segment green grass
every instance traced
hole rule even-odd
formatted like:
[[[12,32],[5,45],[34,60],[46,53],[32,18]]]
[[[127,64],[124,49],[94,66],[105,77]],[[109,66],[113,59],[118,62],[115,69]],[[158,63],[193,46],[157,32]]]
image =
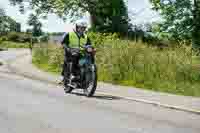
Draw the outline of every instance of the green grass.
[[[192,65],[194,70],[199,71],[200,71],[200,57],[196,56],[193,56],[192,61]]]
[[[44,63],[41,64],[33,60],[32,63],[36,65],[34,66],[36,66],[40,69],[46,72],[49,72],[53,74],[57,74],[61,71],[59,69],[58,71],[56,67],[49,66],[47,62],[46,64]]]
[[[54,74],[57,74],[61,72],[61,64],[63,59],[61,55],[62,55],[63,51],[58,51],[59,50],[55,47],[46,47],[46,46],[47,45],[43,44],[45,46],[40,45],[41,46],[43,47],[37,47],[37,46],[34,48],[32,62],[36,66],[41,69],[47,72],[50,72]],[[56,55],[56,53],[60,53],[60,55]],[[57,51],[57,52],[54,53],[54,51]],[[61,58],[60,60],[57,58]]]
[[[29,44],[27,43],[20,43],[8,41],[3,41],[5,42],[0,43],[0,48],[29,48]]]
[[[199,64],[199,58],[192,58],[191,48],[187,47],[171,48],[167,48],[162,51],[155,47],[150,47],[142,43],[137,43],[128,41],[120,40],[115,40],[111,38],[105,39],[100,39],[98,36],[99,41],[93,42],[96,46],[97,50],[96,61],[98,66],[98,70],[99,80],[105,82],[121,85],[130,86],[161,92],[165,92],[174,94],[190,96],[195,96],[200,97],[200,74],[199,70],[193,68],[193,63]],[[61,68],[61,64],[63,63],[63,53],[62,49],[58,48],[53,45],[42,44],[35,48],[33,52],[33,63],[40,68],[46,71],[52,72],[60,75]]]
[[[200,57],[196,56],[193,56],[192,64],[193,63],[195,65],[200,65]]]

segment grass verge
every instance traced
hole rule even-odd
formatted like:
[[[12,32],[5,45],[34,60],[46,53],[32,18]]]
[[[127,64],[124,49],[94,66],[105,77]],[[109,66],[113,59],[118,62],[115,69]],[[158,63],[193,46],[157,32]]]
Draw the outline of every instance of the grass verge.
[[[95,44],[97,49],[96,61],[98,66],[98,70],[99,80],[105,82],[121,85],[130,86],[161,92],[165,92],[174,94],[200,97],[200,74],[199,70],[193,68],[194,58],[192,58],[192,53],[190,48],[186,47],[168,48],[161,50],[155,47],[151,47],[144,44],[121,40],[114,40],[109,38],[108,40],[98,42]],[[60,74],[61,68],[63,61],[64,56],[63,50],[59,48],[54,45],[42,44],[37,46],[33,52],[33,64],[42,69],[48,72],[51,72],[55,74]],[[198,64],[198,61],[195,63]]]
[[[29,44],[27,43],[18,43],[9,41],[5,41],[1,43],[0,44],[0,48],[4,49],[11,48],[29,48]]]

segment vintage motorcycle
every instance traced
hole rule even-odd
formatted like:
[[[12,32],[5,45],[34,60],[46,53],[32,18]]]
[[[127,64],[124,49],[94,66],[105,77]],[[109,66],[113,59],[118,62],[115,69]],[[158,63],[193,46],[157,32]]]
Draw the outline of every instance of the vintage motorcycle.
[[[79,48],[71,48],[63,47],[66,49],[72,54],[69,55],[71,55],[70,59],[67,64],[67,70],[65,70],[64,75],[64,89],[65,93],[70,93],[75,89],[82,89],[84,93],[87,97],[89,97],[93,96],[96,90],[97,84],[97,68],[95,62],[95,56],[96,50],[90,45]],[[76,69],[76,72],[73,72],[74,68],[74,59],[75,59],[78,58],[78,69]]]

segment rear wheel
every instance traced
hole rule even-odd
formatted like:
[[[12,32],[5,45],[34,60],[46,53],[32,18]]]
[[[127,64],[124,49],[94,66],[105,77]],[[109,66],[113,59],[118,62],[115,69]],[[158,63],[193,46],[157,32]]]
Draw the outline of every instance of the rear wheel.
[[[97,69],[96,65],[91,65],[88,71],[87,70],[85,77],[86,75],[86,82],[85,80],[86,84],[84,91],[84,94],[88,97],[92,97],[94,94],[96,90],[97,84]]]

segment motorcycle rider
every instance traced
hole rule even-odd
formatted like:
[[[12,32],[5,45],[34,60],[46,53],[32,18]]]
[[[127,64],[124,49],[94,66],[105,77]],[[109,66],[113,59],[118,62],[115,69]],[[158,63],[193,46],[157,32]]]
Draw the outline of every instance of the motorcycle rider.
[[[67,71],[67,63],[69,62],[71,54],[70,52],[70,48],[80,48],[81,50],[81,46],[87,45],[91,45],[91,41],[90,40],[86,34],[85,32],[88,26],[86,21],[82,20],[78,20],[75,25],[75,30],[74,28],[72,32],[66,33],[64,34],[61,43],[62,47],[66,46],[65,47],[64,53],[64,62],[62,71],[61,76],[62,74],[62,79],[59,83],[59,84],[63,84],[64,80],[64,72]],[[71,71],[75,72],[78,68],[78,64],[80,57],[80,56],[73,60],[74,63],[73,70]]]

